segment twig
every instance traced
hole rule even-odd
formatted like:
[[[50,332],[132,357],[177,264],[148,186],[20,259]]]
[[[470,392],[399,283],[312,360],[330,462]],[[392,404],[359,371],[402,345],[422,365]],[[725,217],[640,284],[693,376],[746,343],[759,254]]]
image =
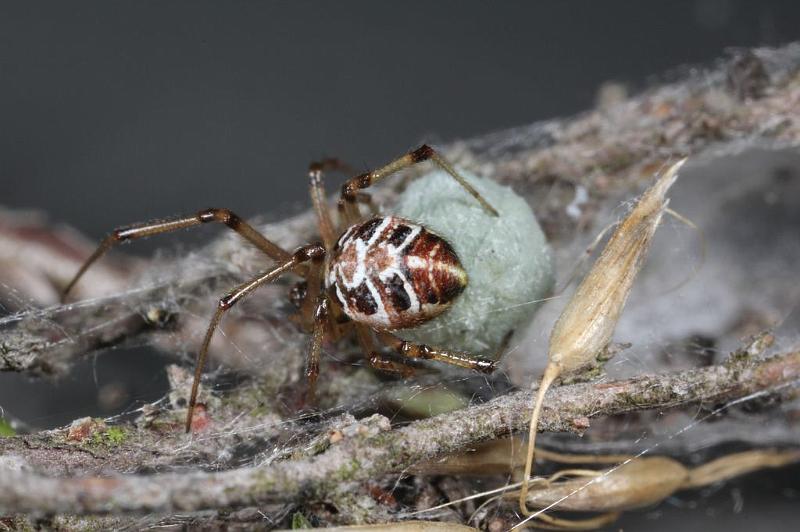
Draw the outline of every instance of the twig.
[[[242,507],[266,502],[292,500],[301,494],[323,498],[359,482],[388,474],[399,473],[417,463],[459,451],[472,444],[524,429],[529,414],[530,392],[519,392],[503,396],[486,403],[413,423],[408,426],[364,438],[349,438],[333,445],[321,454],[307,459],[282,461],[266,467],[248,467],[215,473],[175,473],[146,476],[48,478],[23,470],[6,470],[0,478],[0,508],[10,512],[79,513],[152,512],[192,511],[210,508]],[[573,431],[586,429],[586,419],[652,408],[666,408],[693,403],[733,401],[756,394],[776,392],[794,385],[800,378],[800,351],[763,359],[739,356],[722,365],[670,374],[647,376],[603,384],[575,384],[554,389],[547,397],[540,428],[549,431]],[[69,456],[70,450],[65,448],[61,452]],[[96,457],[83,457],[91,462]]]

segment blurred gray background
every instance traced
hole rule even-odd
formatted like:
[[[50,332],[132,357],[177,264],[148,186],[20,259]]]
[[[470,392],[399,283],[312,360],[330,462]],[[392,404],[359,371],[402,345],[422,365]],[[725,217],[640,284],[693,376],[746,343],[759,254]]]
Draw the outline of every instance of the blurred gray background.
[[[306,164],[323,156],[338,156],[364,169],[383,162],[422,141],[450,140],[573,113],[592,107],[600,83],[614,79],[636,90],[677,67],[707,63],[734,46],[775,45],[800,38],[800,2],[755,2],[724,0],[665,2],[497,2],[468,1],[380,3],[366,2],[2,2],[0,14],[0,204],[12,208],[37,208],[97,239],[116,226],[153,217],[188,212],[207,206],[228,207],[243,215],[278,218],[306,206]],[[31,382],[16,375],[0,374],[0,407],[37,427],[51,427],[84,415],[109,415],[161,396],[164,390],[163,360],[144,347],[85,363],[60,382]],[[205,228],[200,235],[168,237],[125,248],[128,253],[149,253],[156,247],[211,236]],[[123,398],[112,405],[97,404],[102,387],[116,386]],[[753,531],[764,524],[752,515],[733,519]],[[764,477],[774,487],[780,476]],[[666,527],[670,518],[654,522]]]

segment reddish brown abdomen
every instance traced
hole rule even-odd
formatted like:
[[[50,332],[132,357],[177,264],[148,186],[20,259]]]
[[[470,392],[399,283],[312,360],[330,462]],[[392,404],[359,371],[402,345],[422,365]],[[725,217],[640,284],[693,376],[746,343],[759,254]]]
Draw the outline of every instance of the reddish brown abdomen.
[[[350,318],[380,329],[399,329],[412,327],[431,319],[448,309],[454,300],[466,287],[467,276],[455,252],[448,242],[419,224],[397,217],[376,217],[351,227],[341,236],[332,253],[326,277],[327,286]]]

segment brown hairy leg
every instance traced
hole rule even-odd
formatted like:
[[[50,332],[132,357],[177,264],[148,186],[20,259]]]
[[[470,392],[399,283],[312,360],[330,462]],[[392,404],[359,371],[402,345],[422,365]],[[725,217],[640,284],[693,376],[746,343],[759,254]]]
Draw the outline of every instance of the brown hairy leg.
[[[268,239],[230,210],[218,208],[210,208],[199,211],[195,215],[160,219],[121,227],[116,229],[100,243],[98,247],[83,264],[75,275],[62,292],[62,301],[66,299],[68,294],[94,262],[104,255],[107,251],[115,245],[126,241],[133,240],[193,227],[212,222],[221,223],[236,232],[276,262],[281,263],[288,261],[291,257],[289,253]]]

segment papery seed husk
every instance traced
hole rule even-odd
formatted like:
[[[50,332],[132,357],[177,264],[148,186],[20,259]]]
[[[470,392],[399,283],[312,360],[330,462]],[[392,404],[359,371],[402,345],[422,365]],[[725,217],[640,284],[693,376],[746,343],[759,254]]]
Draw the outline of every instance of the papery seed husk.
[[[560,367],[559,373],[571,372],[591,364],[595,358],[609,343],[636,276],[643,264],[653,236],[670,201],[664,197],[677,178],[677,172],[684,163],[685,159],[673,165],[640,198],[635,206],[617,228],[592,268],[580,285],[557,321],[550,336],[549,362]]]

